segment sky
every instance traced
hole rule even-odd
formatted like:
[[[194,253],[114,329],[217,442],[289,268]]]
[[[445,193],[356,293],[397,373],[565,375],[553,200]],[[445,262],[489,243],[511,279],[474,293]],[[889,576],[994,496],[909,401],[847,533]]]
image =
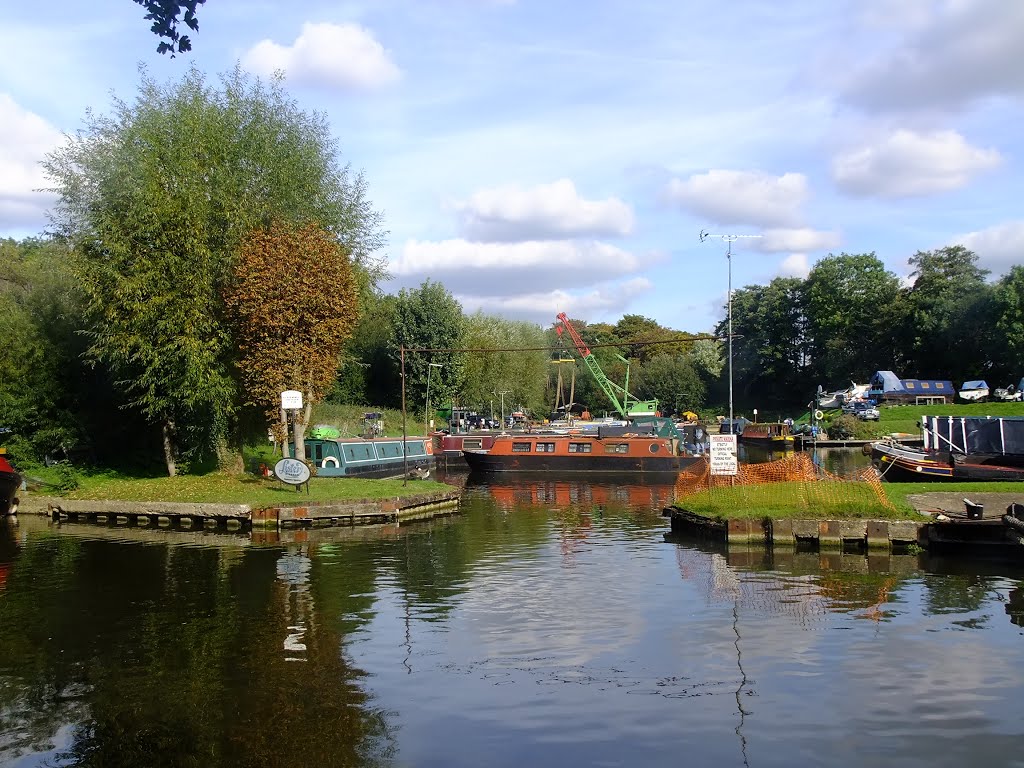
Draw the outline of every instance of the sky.
[[[39,160],[82,127],[87,110],[109,115],[113,98],[134,99],[142,65],[159,81],[176,80],[193,64],[213,79],[237,65],[261,78],[283,71],[287,89],[303,109],[324,113],[342,152],[340,161],[365,174],[370,201],[384,216],[389,293],[439,280],[465,309],[550,325],[559,311],[592,324],[640,314],[676,330],[705,333],[726,315],[727,286],[764,285],[777,276],[806,276],[817,260],[832,253],[875,253],[891,271],[907,281],[914,253],[960,243],[974,251],[993,281],[1024,260],[1024,44],[1024,3],[1017,0],[573,0],[376,0],[372,2],[211,0],[201,7],[192,51],[173,58],[159,54],[142,7],[129,0],[49,0],[39,3],[8,3],[0,13],[0,228],[0,238],[44,234],[53,199]]]

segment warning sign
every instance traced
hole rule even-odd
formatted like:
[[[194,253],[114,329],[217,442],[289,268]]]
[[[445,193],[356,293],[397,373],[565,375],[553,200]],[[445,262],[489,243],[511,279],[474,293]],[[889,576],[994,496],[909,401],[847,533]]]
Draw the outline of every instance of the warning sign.
[[[738,471],[737,448],[737,437],[733,434],[725,435],[709,435],[710,441],[710,475],[736,475]]]

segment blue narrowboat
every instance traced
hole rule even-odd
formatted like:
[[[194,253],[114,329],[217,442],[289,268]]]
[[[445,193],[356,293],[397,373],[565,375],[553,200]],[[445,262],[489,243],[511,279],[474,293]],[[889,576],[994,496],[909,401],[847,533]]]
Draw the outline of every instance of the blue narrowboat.
[[[345,477],[382,478],[403,477],[407,472],[423,476],[436,466],[431,439],[424,437],[386,437],[360,438],[323,438],[311,437],[305,441],[305,459],[315,466],[315,474],[320,477]]]

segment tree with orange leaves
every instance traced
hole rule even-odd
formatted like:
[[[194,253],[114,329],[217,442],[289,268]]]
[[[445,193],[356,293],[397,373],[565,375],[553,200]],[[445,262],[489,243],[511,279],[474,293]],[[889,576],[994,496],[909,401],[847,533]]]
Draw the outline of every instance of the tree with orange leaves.
[[[237,362],[248,405],[259,407],[271,423],[283,418],[280,408],[280,392],[290,389],[302,391],[304,410],[296,416],[295,427],[296,456],[303,456],[304,435],[314,403],[322,401],[335,380],[344,347],[358,321],[358,283],[350,256],[335,236],[314,223],[294,225],[278,221],[263,229],[255,230],[242,239],[223,298],[240,353]]]

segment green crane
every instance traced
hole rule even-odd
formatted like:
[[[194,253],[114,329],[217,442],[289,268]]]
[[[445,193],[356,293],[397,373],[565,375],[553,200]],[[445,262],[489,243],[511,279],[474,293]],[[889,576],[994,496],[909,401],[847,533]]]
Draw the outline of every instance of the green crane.
[[[659,401],[655,400],[640,401],[628,392],[629,374],[629,361],[619,355],[615,355],[627,365],[625,385],[620,386],[611,381],[604,373],[592,352],[582,339],[564,312],[556,315],[562,326],[556,326],[557,335],[562,336],[563,327],[569,334],[578,352],[599,385],[611,401],[622,418],[644,415],[655,415]]]

